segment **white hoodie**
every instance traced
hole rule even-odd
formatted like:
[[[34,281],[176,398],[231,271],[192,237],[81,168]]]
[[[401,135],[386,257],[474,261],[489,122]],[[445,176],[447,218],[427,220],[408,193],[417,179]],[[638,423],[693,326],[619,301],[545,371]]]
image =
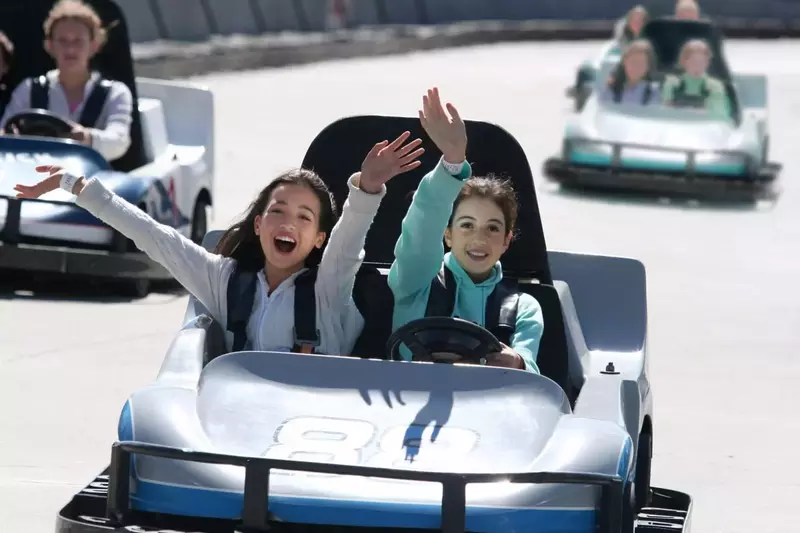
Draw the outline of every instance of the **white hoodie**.
[[[158,223],[148,215],[109,190],[96,177],[88,181],[77,198],[75,203],[135,242],[137,247],[163,266],[192,294],[205,306],[224,329],[227,323],[227,282],[235,267],[235,260],[212,253],[188,239],[171,227]],[[363,261],[366,236],[386,190],[371,195],[356,187],[352,176],[349,181],[349,195],[343,207],[341,216],[331,233],[320,264],[315,286],[317,328],[322,339],[316,353],[336,355],[349,355],[364,326],[364,320],[351,297],[355,276]],[[259,276],[253,308],[247,327],[248,340],[253,350],[290,352],[294,344],[294,280],[301,271],[286,280],[270,294],[262,269]],[[228,350],[232,347],[233,335],[227,331]]]

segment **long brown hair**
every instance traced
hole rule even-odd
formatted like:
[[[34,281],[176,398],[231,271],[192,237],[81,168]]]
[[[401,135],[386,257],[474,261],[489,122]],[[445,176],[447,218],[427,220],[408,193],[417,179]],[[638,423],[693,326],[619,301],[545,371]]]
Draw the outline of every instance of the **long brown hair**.
[[[294,169],[280,175],[271,181],[258,195],[256,199],[252,202],[242,220],[234,224],[223,233],[215,249],[215,253],[235,259],[243,269],[258,270],[264,268],[266,259],[259,238],[255,233],[255,218],[264,212],[274,190],[280,186],[286,184],[305,186],[314,192],[320,202],[320,212],[318,220],[318,230],[324,232],[329,236],[338,217],[335,200],[325,183],[315,172],[304,169]],[[322,255],[323,248],[314,249],[305,260],[306,267],[312,267],[318,265]]]

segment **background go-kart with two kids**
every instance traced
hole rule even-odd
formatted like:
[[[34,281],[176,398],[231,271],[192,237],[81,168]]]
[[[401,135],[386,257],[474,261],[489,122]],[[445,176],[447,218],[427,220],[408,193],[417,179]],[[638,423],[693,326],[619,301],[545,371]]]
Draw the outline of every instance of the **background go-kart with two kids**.
[[[725,59],[721,34],[711,21],[683,20],[667,17],[647,22],[640,37],[650,41],[654,50],[653,83],[661,84],[667,74],[678,74],[678,60],[681,46],[691,39],[704,39],[710,46],[713,54],[708,73],[724,84],[732,113],[730,120],[719,120],[690,109],[678,109],[653,102],[647,105],[624,105],[600,102],[598,94],[620,61],[619,55],[605,56],[593,84],[593,90],[580,110],[568,119],[560,155],[547,159],[543,166],[543,174],[550,180],[562,185],[660,193],[709,199],[744,200],[773,199],[776,195],[775,183],[782,165],[769,161],[768,93],[766,76],[758,74],[732,74]]]
[[[64,119],[42,110],[34,110],[12,118],[20,130],[21,136],[0,136],[0,271],[72,274],[102,279],[115,278],[124,282],[140,297],[147,293],[150,281],[173,279],[167,271],[133,246],[129,240],[74,204],[74,197],[64,191],[54,191],[37,200],[18,200],[12,186],[18,183],[33,184],[41,178],[33,168],[38,164],[63,165],[88,178],[98,177],[117,194],[146,212],[158,221],[176,228],[199,244],[207,231],[211,213],[214,167],[214,136],[213,97],[210,91],[188,83],[135,77],[127,26],[121,8],[111,0],[89,0],[105,25],[117,22],[108,32],[108,42],[94,58],[93,67],[106,77],[124,82],[133,94],[133,105],[130,149],[119,159],[109,163],[94,149],[60,136],[72,128]],[[42,75],[55,65],[42,46],[44,38],[42,25],[55,0],[26,0],[0,4],[0,27],[16,44],[14,67],[4,82],[14,87],[27,77]]]
[[[87,533],[158,530],[185,531],[396,531],[423,530],[500,532],[534,528],[537,532],[688,532],[692,500],[687,494],[650,486],[654,417],[647,356],[647,304],[644,266],[633,259],[547,250],[529,163],[521,147],[509,133],[492,124],[467,121],[468,157],[477,175],[491,172],[511,176],[519,197],[519,236],[502,259],[505,275],[518,281],[519,289],[536,297],[543,308],[544,330],[537,361],[543,375],[494,367],[394,362],[384,350],[391,333],[392,299],[385,279],[412,191],[440,156],[416,119],[374,116],[343,118],[324,129],[311,144],[302,165],[322,175],[341,206],[347,194],[347,179],[376,138],[392,138],[405,129],[423,140],[422,167],[391,183],[366,241],[365,258],[353,295],[367,323],[353,357],[255,352],[226,353],[225,326],[214,321],[196,298],[190,297],[183,327],[175,337],[154,383],[133,393],[123,408],[110,465],[59,512],[57,532]],[[434,342],[455,331],[440,324],[425,332]],[[203,245],[212,250],[221,232],[208,233]]]

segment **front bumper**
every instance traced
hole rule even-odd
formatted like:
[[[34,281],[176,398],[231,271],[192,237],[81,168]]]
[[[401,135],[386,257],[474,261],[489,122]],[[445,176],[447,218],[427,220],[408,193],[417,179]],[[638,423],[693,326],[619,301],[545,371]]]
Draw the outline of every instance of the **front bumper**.
[[[709,174],[647,171],[570,163],[559,157],[553,157],[546,160],[543,167],[543,174],[550,180],[563,185],[624,191],[661,194],[706,199],[735,200],[774,199],[776,192],[774,188],[775,179],[780,169],[779,165],[771,165],[760,171],[753,177],[743,178]]]
[[[601,487],[600,512],[596,513],[597,523],[593,529],[598,533],[618,533],[622,531],[624,490],[623,481],[620,477],[596,474],[549,472],[498,474],[464,474],[399,470],[394,469],[234,456],[192,451],[135,442],[114,443],[110,468],[76,496],[58,513],[56,533],[85,533],[147,531],[163,531],[207,533],[242,531],[250,533],[277,531],[289,533],[330,533],[335,530],[344,533],[366,532],[383,533],[412,533],[421,531],[390,527],[359,527],[287,523],[276,521],[269,512],[270,488],[270,474],[272,470],[283,470],[441,483],[443,488],[441,506],[441,526],[433,531],[441,533],[464,533],[466,529],[466,488],[467,484],[506,481],[520,483],[594,485]],[[231,465],[245,468],[245,477],[241,520],[228,520],[188,517],[140,512],[130,508],[130,483],[132,458],[133,454],[157,456],[176,460]],[[671,533],[683,533],[683,529],[673,529]],[[688,504],[680,511],[688,514]]]
[[[30,272],[128,279],[141,279],[159,281],[173,278],[166,269],[141,252],[116,252],[105,249],[93,249],[80,243],[70,244],[49,244],[31,241],[20,233],[22,199],[6,198],[8,204],[5,216],[5,222],[0,229],[0,270],[20,270]]]

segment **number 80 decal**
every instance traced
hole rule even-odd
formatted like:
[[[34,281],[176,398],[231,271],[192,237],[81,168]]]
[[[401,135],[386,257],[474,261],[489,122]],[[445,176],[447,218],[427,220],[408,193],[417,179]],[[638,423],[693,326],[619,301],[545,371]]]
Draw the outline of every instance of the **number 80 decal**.
[[[381,434],[377,443],[378,452],[368,458],[364,458],[364,451],[376,436],[376,426],[364,420],[312,417],[298,417],[285,422],[274,434],[275,443],[266,450],[264,456],[270,458],[358,465],[362,464],[379,467],[392,467],[409,460],[415,464],[459,460],[474,449],[480,438],[473,430],[451,427],[435,427],[421,425],[397,426],[388,429]]]

